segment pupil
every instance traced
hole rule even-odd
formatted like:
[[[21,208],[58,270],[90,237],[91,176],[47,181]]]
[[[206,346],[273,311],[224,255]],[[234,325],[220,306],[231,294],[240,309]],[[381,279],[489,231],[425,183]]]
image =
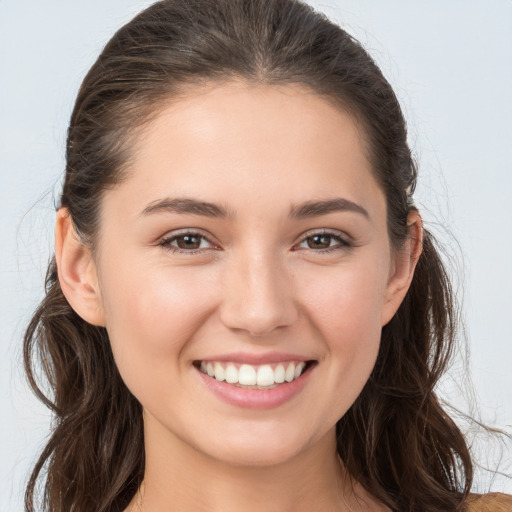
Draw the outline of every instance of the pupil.
[[[308,244],[310,248],[328,248],[329,246],[330,240],[330,236],[328,235],[316,235],[312,237],[311,238],[313,242]]]
[[[199,238],[200,237],[195,236],[185,235],[178,238],[178,246],[181,248],[190,249],[194,248],[198,248],[200,243]]]

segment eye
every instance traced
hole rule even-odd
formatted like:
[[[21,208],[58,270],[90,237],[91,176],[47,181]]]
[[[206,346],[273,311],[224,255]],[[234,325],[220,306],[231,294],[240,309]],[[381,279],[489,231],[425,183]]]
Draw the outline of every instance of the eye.
[[[173,252],[192,253],[200,251],[204,249],[212,248],[213,245],[205,236],[198,233],[189,232],[182,233],[167,237],[162,240],[159,245]]]
[[[350,242],[339,235],[329,232],[318,232],[309,235],[303,239],[301,243],[296,247],[303,249],[312,249],[317,251],[315,252],[325,253],[340,250],[347,250],[353,246]]]

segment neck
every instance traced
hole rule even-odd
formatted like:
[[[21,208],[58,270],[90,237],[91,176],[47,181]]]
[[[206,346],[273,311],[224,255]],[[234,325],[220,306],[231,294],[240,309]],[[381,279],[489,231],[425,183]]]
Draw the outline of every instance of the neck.
[[[214,459],[176,438],[154,419],[145,420],[145,438],[146,460],[144,482],[128,510],[135,512],[188,510],[193,511],[209,510],[210,512],[240,510],[247,512],[266,510],[293,510],[298,512],[316,510],[343,511],[364,509],[358,507],[353,487],[336,454],[334,428],[318,442],[287,461],[263,466],[235,465]]]

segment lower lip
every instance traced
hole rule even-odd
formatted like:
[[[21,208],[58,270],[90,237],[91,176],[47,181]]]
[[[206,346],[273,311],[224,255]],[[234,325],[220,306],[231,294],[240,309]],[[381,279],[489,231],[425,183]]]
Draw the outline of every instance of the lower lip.
[[[301,376],[289,383],[284,383],[272,389],[262,390],[243,388],[220,381],[208,376],[196,368],[198,374],[202,381],[208,388],[212,392],[219,398],[225,402],[238,407],[250,409],[268,409],[277,407],[289,401],[302,390],[314,366],[305,371]]]

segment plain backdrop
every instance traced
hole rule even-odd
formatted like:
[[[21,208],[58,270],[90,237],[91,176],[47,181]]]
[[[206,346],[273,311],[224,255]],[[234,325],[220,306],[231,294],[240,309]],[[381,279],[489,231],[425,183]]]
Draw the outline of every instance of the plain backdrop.
[[[398,95],[408,121],[411,143],[419,164],[421,178],[416,197],[428,227],[447,245],[459,296],[463,301],[475,396],[466,400],[463,393],[468,376],[463,365],[464,353],[457,354],[456,365],[439,390],[443,396],[466,412],[472,400],[478,405],[483,421],[510,430],[512,419],[512,0],[332,0],[312,3],[358,38],[376,59]],[[113,32],[151,2],[135,0],[0,0],[0,326],[0,512],[22,511],[23,485],[49,430],[49,414],[31,394],[24,380],[21,359],[21,337],[30,315],[41,298],[45,269],[52,250],[54,208],[64,165],[64,149],[66,130],[75,95],[83,77]],[[476,490],[512,490],[511,480],[482,471],[478,474]],[[500,457],[494,442],[488,444],[484,436],[476,446],[485,462],[494,467]],[[506,446],[500,469],[511,474],[510,446]]]

